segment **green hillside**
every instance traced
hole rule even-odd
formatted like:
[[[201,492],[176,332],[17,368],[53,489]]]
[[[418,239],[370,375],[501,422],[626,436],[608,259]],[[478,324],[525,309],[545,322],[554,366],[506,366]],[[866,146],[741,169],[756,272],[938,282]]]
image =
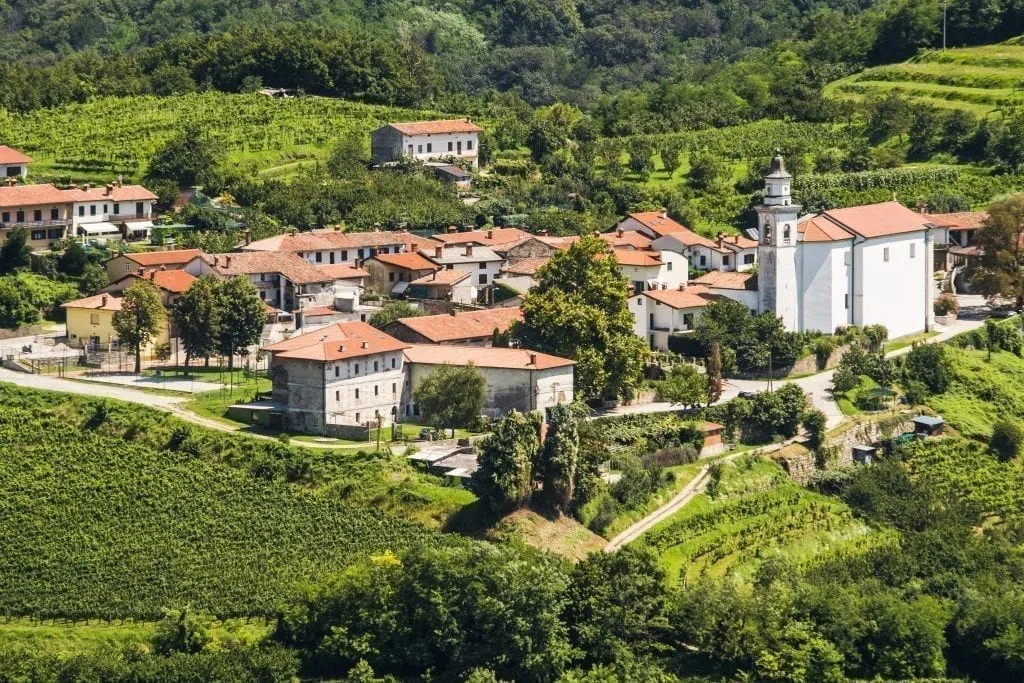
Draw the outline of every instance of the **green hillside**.
[[[896,91],[917,101],[941,107],[963,109],[976,114],[987,114],[1003,106],[1024,104],[1024,40],[1018,38],[1001,44],[954,49],[926,51],[904,63],[875,67],[832,83],[826,89],[826,94],[835,97],[857,100]]]

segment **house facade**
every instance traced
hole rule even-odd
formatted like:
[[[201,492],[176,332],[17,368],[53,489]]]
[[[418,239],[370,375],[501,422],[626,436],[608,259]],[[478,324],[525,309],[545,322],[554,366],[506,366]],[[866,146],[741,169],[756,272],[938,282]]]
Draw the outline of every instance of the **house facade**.
[[[119,294],[101,293],[96,295],[68,302],[62,305],[66,315],[67,345],[73,347],[95,352],[111,351],[119,349],[119,336],[113,325],[114,314],[122,309],[122,298]],[[169,341],[167,325],[162,325],[142,351],[144,355],[151,354],[154,348]]]
[[[420,250],[420,255],[433,262],[442,269],[468,271],[471,275],[471,285],[482,287],[490,285],[499,275],[504,259],[491,249],[467,244],[461,247],[435,247],[431,250]]]
[[[190,263],[198,259],[202,255],[202,251],[198,249],[185,249],[183,250],[174,250],[121,253],[105,262],[104,265],[109,282],[114,282],[126,275],[133,272],[137,272],[141,269],[172,270],[186,270]],[[193,269],[198,269],[198,264]]]
[[[463,119],[394,123],[381,127],[371,133],[371,156],[375,165],[391,163],[410,158],[424,162],[439,161],[466,161],[474,168],[478,167],[479,134],[484,130],[467,118]]]
[[[645,339],[652,349],[665,350],[669,349],[669,336],[692,332],[704,308],[721,297],[702,285],[680,285],[674,288],[667,287],[647,290],[629,297],[629,308],[634,320],[634,333]]]
[[[373,292],[384,295],[403,295],[411,282],[439,269],[438,265],[416,252],[406,252],[397,254],[378,254],[369,258],[363,263],[363,267],[369,274],[368,289]]]
[[[119,183],[111,183],[101,187],[85,184],[62,191],[71,205],[72,226],[76,235],[92,238],[120,239],[126,235],[132,235],[152,228],[157,195],[141,185],[123,185]]]
[[[363,261],[378,255],[406,253],[431,246],[432,241],[405,231],[391,231],[377,230],[366,232],[342,232],[338,230],[316,230],[312,231],[288,233],[248,243],[241,248],[243,252],[283,252],[294,253],[314,266],[329,265],[361,265]]]
[[[658,252],[627,249],[618,249],[613,252],[619,267],[619,271],[629,282],[634,293],[640,293],[646,290],[666,287],[675,289],[686,284],[688,277],[688,263],[685,256],[671,251]]]
[[[653,240],[651,248],[662,251],[672,251],[687,256],[692,267],[699,270],[722,271],[747,271],[755,268],[758,243],[744,236],[719,234],[713,241],[688,229],[684,229]]]
[[[5,178],[23,178],[27,177],[29,164],[34,160],[17,150],[5,145],[0,145],[0,177]]]
[[[197,276],[211,272],[223,279],[238,276],[248,277],[257,289],[263,301],[275,309],[289,313],[312,307],[334,306],[335,296],[334,280],[330,275],[314,267],[294,253],[248,252],[206,255],[189,265],[190,272]]]

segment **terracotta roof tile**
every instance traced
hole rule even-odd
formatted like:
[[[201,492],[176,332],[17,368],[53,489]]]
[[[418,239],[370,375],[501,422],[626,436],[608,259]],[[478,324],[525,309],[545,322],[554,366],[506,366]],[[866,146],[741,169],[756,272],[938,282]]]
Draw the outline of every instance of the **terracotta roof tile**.
[[[675,309],[694,308],[704,307],[717,300],[725,298],[719,295],[712,294],[708,288],[701,285],[692,285],[681,289],[661,289],[644,291],[643,295]]]
[[[660,267],[663,263],[659,252],[628,249],[615,249],[614,254],[616,259],[620,265],[639,267]]]
[[[422,135],[464,133],[478,133],[484,130],[467,119],[453,119],[451,120],[440,120],[409,122],[401,122],[388,124],[405,135]]]
[[[927,219],[937,226],[955,229],[977,229],[982,227],[990,214],[983,212],[953,212],[955,213],[933,214],[928,214]]]
[[[437,265],[420,254],[416,252],[405,252],[397,254],[378,254],[369,260],[375,260],[390,266],[412,271],[428,270],[432,271],[438,269]]]
[[[499,272],[512,275],[535,275],[540,268],[550,262],[550,257],[538,257],[522,259],[513,264],[509,264],[502,267]]]
[[[799,218],[797,225],[797,230],[802,236],[802,242],[824,242],[848,240],[852,239],[854,235],[824,215],[809,215]]]
[[[324,362],[341,360],[406,349],[408,345],[361,321],[349,321],[337,323],[269,345],[264,349],[279,358],[311,360]]]
[[[242,251],[268,251],[307,252],[397,246],[423,248],[433,245],[435,241],[404,231],[394,231],[378,230],[366,232],[345,232],[327,229],[283,234],[252,242],[242,247]]]
[[[736,290],[757,291],[757,273],[747,272],[723,271],[710,271],[691,281],[691,285],[699,285],[711,288]]]
[[[117,285],[128,278],[144,280],[154,283],[160,288],[169,292],[177,294],[187,291],[196,280],[194,276],[183,270],[173,269],[171,270],[151,270],[143,274],[135,273],[129,273],[115,281],[114,285]]]
[[[682,225],[658,211],[631,213],[629,216],[642,224],[655,234],[661,236],[688,229]]]
[[[458,283],[470,277],[473,274],[469,271],[454,269],[442,269],[421,277],[409,283],[412,285],[435,286],[450,286]]]
[[[339,280],[363,278],[369,277],[369,273],[363,269],[343,264],[329,264],[325,265],[314,265],[315,268],[334,280]]]
[[[559,249],[568,249],[573,244],[580,240],[580,236],[574,235],[569,236],[536,236],[536,239],[544,243]]]
[[[67,204],[69,200],[63,191],[50,184],[32,184],[28,185],[17,185],[0,187],[0,207],[7,207],[14,208],[24,206],[54,205]]]
[[[122,301],[121,297],[110,294],[99,294],[63,303],[61,308],[89,309],[96,310],[119,311],[122,307]]]
[[[150,251],[133,253],[125,253],[120,255],[143,267],[164,265],[168,266],[175,265],[183,265],[202,255],[203,252],[199,249],[187,249],[183,250]]]
[[[454,315],[447,314],[404,318],[397,320],[393,325],[406,328],[435,343],[490,338],[496,329],[500,333],[506,332],[514,321],[523,320],[521,308],[498,308],[458,313]]]
[[[13,164],[25,164],[32,163],[33,159],[17,150],[5,145],[0,145],[0,164],[4,165]]]
[[[123,185],[119,186],[115,184],[110,189],[109,194],[106,186],[92,186],[87,190],[81,186],[77,188],[64,190],[62,192],[66,193],[67,201],[74,202],[101,201],[129,202],[134,201],[154,201],[158,199],[157,195],[141,185]]]
[[[453,232],[434,235],[434,240],[441,242],[448,246],[471,244],[489,247],[517,242],[530,238],[530,234],[517,228],[496,228],[484,230],[477,230],[462,232]]]
[[[333,278],[315,267],[294,253],[286,252],[241,252],[222,254],[206,255],[202,258],[218,274],[226,277],[262,273],[279,273],[295,284],[304,284],[330,282]]]
[[[405,349],[406,362],[433,365],[467,365],[471,363],[477,367],[509,369],[538,370],[571,366],[576,363],[572,360],[524,349],[491,347],[450,346],[426,345],[412,345]]]
[[[926,215],[911,210],[896,201],[890,201],[881,203],[830,210],[821,213],[843,227],[865,238],[881,237],[924,230],[925,224],[930,222],[930,218]]]
[[[652,242],[650,238],[638,231],[632,230],[628,231],[622,230],[617,230],[614,232],[599,234],[600,238],[616,249],[625,247],[629,247],[637,249],[649,249]]]

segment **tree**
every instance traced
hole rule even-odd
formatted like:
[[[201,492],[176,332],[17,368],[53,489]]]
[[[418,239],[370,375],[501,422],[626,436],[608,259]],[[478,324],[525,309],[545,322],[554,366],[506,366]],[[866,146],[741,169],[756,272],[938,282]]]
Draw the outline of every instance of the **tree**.
[[[544,496],[554,510],[561,512],[568,511],[574,496],[577,471],[580,463],[580,443],[579,430],[580,414],[577,408],[572,405],[562,403],[551,408],[548,424],[548,431],[541,452],[538,469],[543,485]]]
[[[707,376],[698,372],[693,365],[679,363],[673,366],[668,376],[660,388],[660,394],[663,399],[671,403],[681,405],[685,408],[693,408],[698,407],[708,398],[709,392]]]
[[[724,164],[710,152],[700,152],[692,156],[689,174],[689,179],[691,186],[698,190],[708,190],[720,182],[725,174]]]
[[[426,375],[413,392],[414,399],[428,423],[438,428],[449,428],[454,439],[455,427],[466,427],[477,421],[483,411],[485,380],[479,369],[470,364],[459,366],[446,364],[436,366]]]
[[[221,319],[222,310],[220,292],[220,281],[213,274],[205,274],[192,284],[186,292],[180,297],[173,310],[173,319],[185,351],[185,370],[187,375],[190,360],[194,358],[204,358],[208,364],[209,356],[216,352],[221,332]]]
[[[187,126],[180,135],[168,141],[150,161],[147,172],[148,178],[171,180],[177,182],[179,187],[204,186],[215,185],[218,181],[217,167],[220,159],[220,152],[214,143],[196,126]]]
[[[651,159],[652,149],[648,142],[637,139],[631,145],[629,151],[630,156],[629,161],[629,169],[644,179],[648,177],[653,169],[653,164]]]
[[[38,318],[38,311],[24,294],[14,278],[0,278],[0,328],[16,328],[23,324],[35,322]]]
[[[210,632],[213,619],[208,616],[198,614],[189,607],[180,610],[172,609],[165,609],[163,618],[157,623],[152,640],[153,649],[155,653],[166,656],[175,653],[182,653],[193,654],[201,652],[212,639]]]
[[[534,486],[533,465],[540,447],[539,434],[540,426],[537,413],[527,415],[513,410],[495,424],[490,435],[482,443],[478,460],[479,466],[472,478],[473,487],[480,498],[486,502],[493,511],[500,512],[521,507],[527,503],[533,491]]]
[[[660,149],[659,154],[665,171],[671,176],[680,165],[680,157],[682,150],[682,146],[678,140],[670,138],[663,143]]]
[[[109,284],[109,280],[106,270],[102,265],[95,263],[88,263],[85,268],[79,281],[79,288],[82,293],[89,295],[97,292]]]
[[[1000,460],[1005,462],[1016,458],[1019,454],[1024,441],[1024,429],[1014,420],[1000,420],[993,425],[993,430],[990,440],[990,447]]]
[[[166,314],[159,291],[153,284],[146,280],[139,280],[125,290],[121,302],[121,309],[114,313],[112,323],[121,343],[127,345],[135,354],[135,374],[141,373],[141,356],[143,347],[149,343],[166,323]]]
[[[824,442],[826,431],[827,419],[824,413],[819,410],[815,409],[807,411],[802,420],[803,427],[807,434],[809,446],[812,450],[816,450],[821,447]]]
[[[904,375],[907,380],[921,382],[933,393],[943,393],[948,389],[955,377],[955,365],[952,357],[947,347],[941,344],[916,344],[907,356],[904,367]]]
[[[536,286],[526,295],[523,305],[523,321],[512,325],[511,336],[519,346],[574,359],[576,363],[575,388],[582,399],[630,397],[642,380],[642,363],[647,351],[643,341],[633,333],[633,319],[627,304],[627,281],[620,273],[608,245],[594,236],[585,236],[566,250],[557,252],[548,264],[538,272]]]
[[[256,287],[248,278],[239,276],[223,281],[219,287],[220,326],[217,341],[218,352],[228,357],[229,372],[234,370],[234,357],[239,351],[248,352],[248,347],[259,342],[267,317],[265,305]]]
[[[29,267],[31,262],[31,250],[28,244],[28,232],[24,228],[18,227],[11,231],[0,248],[0,275],[12,273],[16,270]]]
[[[369,324],[378,329],[383,330],[392,323],[401,318],[424,316],[423,310],[403,300],[391,300],[384,304],[382,308],[371,316]]]
[[[89,262],[88,255],[79,241],[72,241],[65,249],[58,259],[57,263],[57,267],[60,272],[73,277],[78,277],[83,275],[86,267]]]
[[[982,252],[969,276],[973,288],[990,299],[1005,298],[1013,300],[1018,308],[1024,307],[1024,271],[1021,267],[1024,263],[1024,246],[1020,237],[1024,229],[1024,195],[1015,195],[991,205],[988,210],[988,216],[982,228],[976,233],[973,241]]]
[[[723,365],[721,355],[721,346],[720,342],[716,340],[710,344],[710,352],[707,364],[708,391],[707,402],[709,406],[718,401],[721,397],[723,388],[722,385]]]

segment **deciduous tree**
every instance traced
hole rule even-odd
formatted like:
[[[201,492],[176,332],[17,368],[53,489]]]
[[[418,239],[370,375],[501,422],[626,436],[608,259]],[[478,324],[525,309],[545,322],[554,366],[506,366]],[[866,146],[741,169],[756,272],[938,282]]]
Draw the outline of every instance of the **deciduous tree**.
[[[24,228],[18,227],[11,231],[4,242],[0,247],[0,275],[9,274],[21,268],[27,268],[30,264],[31,249],[28,245],[28,233]]]
[[[527,503],[534,489],[533,467],[540,447],[539,434],[540,426],[537,414],[526,415],[517,411],[512,411],[495,424],[490,435],[483,442],[478,460],[479,466],[472,479],[473,486],[477,493],[496,513],[520,507]]]
[[[438,428],[450,429],[453,439],[456,427],[466,427],[473,424],[483,412],[485,380],[481,372],[471,364],[457,366],[445,364],[437,366],[428,373],[414,390],[414,399],[428,423]]]
[[[680,363],[673,366],[668,376],[660,388],[661,397],[671,403],[681,405],[685,408],[699,407],[708,397],[709,393],[707,376],[698,372],[694,366]]]
[[[187,375],[190,359],[203,358],[208,363],[209,356],[216,352],[221,332],[221,320],[222,308],[220,294],[220,281],[211,273],[202,276],[180,297],[173,310],[173,318],[182,344],[185,350],[185,370]]]
[[[121,309],[114,313],[112,323],[121,343],[126,345],[133,351],[135,358],[135,374],[141,373],[141,351],[166,324],[166,314],[159,291],[153,284],[145,280],[140,280],[128,287],[122,296]]]
[[[241,351],[247,352],[248,347],[259,342],[267,317],[265,305],[256,287],[248,278],[239,276],[220,283],[218,301],[220,325],[217,343],[219,352],[227,356],[229,371],[234,369],[234,356]]]
[[[401,318],[424,316],[423,310],[403,300],[393,300],[387,302],[380,310],[376,312],[370,317],[369,324],[378,329],[382,330],[395,321]]]
[[[1021,237],[1024,232],[1024,195],[1016,195],[990,205],[989,214],[982,228],[976,233],[973,241],[983,252],[970,273],[971,283],[975,290],[991,299],[1004,298],[1013,300],[1018,308],[1024,307],[1024,271],[1021,267],[1024,263],[1024,244]]]

